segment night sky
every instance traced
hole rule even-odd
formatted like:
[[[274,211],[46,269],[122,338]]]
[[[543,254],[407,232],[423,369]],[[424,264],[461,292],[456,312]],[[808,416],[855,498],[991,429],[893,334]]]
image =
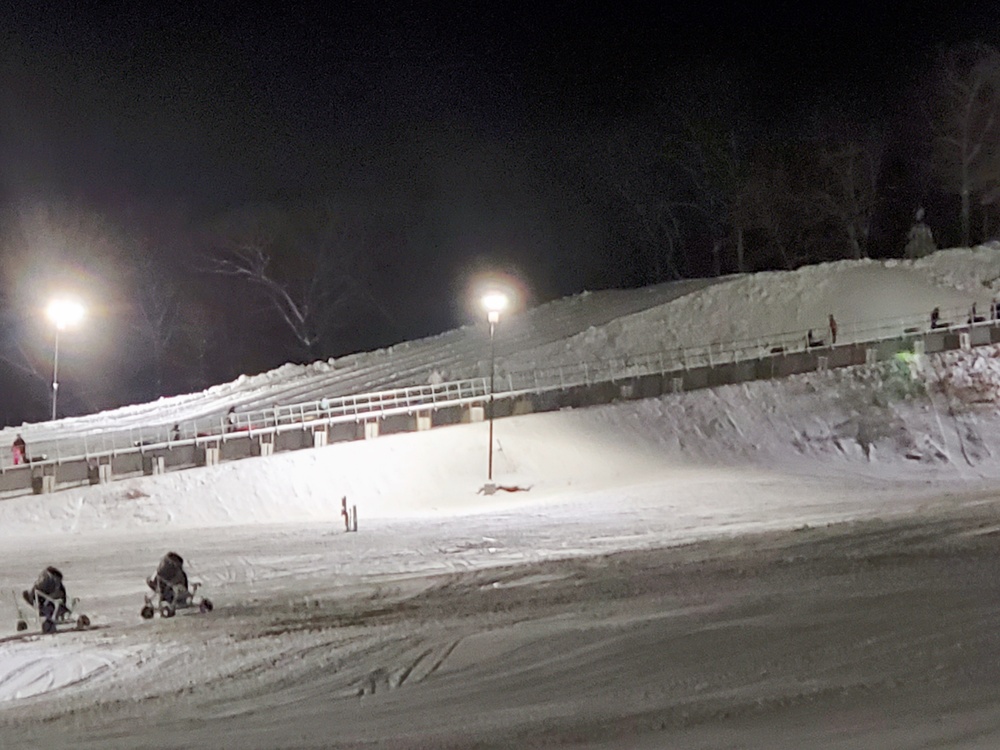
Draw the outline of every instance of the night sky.
[[[254,206],[300,207],[332,198],[365,213],[365,288],[382,312],[356,308],[317,355],[332,356],[435,333],[470,321],[465,288],[475,272],[495,267],[523,278],[529,305],[589,288],[635,284],[620,268],[630,249],[629,230],[599,174],[608,168],[605,144],[614,133],[655,132],[667,108],[682,105],[710,69],[733,79],[748,116],[763,127],[795,132],[812,106],[887,117],[894,128],[938,49],[963,40],[997,41],[1000,18],[997,3],[658,3],[610,3],[593,10],[583,3],[462,3],[446,10],[424,3],[281,3],[266,11],[226,5],[73,3],[62,7],[28,1],[4,4],[0,36],[0,208],[4,214],[0,298],[5,318],[9,371],[0,400],[0,416],[8,423],[44,418],[50,343],[38,318],[39,294],[70,278],[103,303],[89,332],[66,338],[66,412],[79,412],[209,385],[234,376],[308,358],[284,345],[280,328],[249,295],[204,272],[220,219]],[[154,386],[128,331],[136,300],[122,266],[139,255],[191,294],[183,308],[216,333],[173,352],[176,364]],[[89,239],[56,250],[50,238],[67,228]],[[28,271],[25,256],[46,269]]]

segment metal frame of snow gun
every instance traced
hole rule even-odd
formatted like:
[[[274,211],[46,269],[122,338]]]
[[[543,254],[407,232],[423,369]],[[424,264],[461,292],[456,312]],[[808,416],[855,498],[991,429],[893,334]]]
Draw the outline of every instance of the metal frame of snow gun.
[[[74,597],[68,604],[65,599],[58,599],[50,597],[40,591],[32,590],[33,610],[36,620],[41,622],[41,631],[46,634],[54,633],[62,625],[67,625],[72,623],[75,630],[86,630],[92,623],[87,615],[78,615],[75,621],[71,620],[80,598]],[[17,606],[18,618],[16,629],[20,632],[27,629],[27,621],[17,599],[16,592],[12,592]],[[52,605],[53,616],[46,619],[41,613],[41,606],[44,602]]]
[[[175,616],[177,610],[197,607],[200,613],[212,612],[213,606],[212,601],[204,597],[200,597],[200,601],[195,601],[201,582],[193,582],[190,589],[186,589],[182,592],[178,592],[178,587],[159,576],[155,576],[150,580],[156,582],[157,586],[153,593],[145,595],[145,602],[140,613],[143,619],[152,619],[158,609],[161,617],[168,618]],[[169,601],[163,597],[161,586],[170,589],[172,593]]]

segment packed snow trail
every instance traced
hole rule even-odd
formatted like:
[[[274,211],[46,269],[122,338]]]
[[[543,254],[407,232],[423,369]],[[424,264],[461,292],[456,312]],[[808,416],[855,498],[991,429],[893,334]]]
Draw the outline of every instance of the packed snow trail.
[[[524,563],[492,565],[487,547],[476,545],[440,555],[466,557],[462,572],[330,576],[337,548],[357,537],[300,528],[241,530],[216,553],[224,558],[240,548],[253,560],[270,559],[268,575],[219,589],[227,603],[210,615],[142,623],[126,608],[111,616],[103,652],[117,654],[105,670],[49,693],[0,703],[0,738],[6,747],[147,748],[202,747],[219,737],[242,748],[459,747],[752,747],[769,748],[842,747],[969,747],[1000,739],[993,693],[1000,669],[990,656],[1000,644],[1000,605],[991,594],[1000,571],[1000,508],[977,497],[952,499],[928,515],[726,537],[667,549],[643,548],[603,555],[531,556]],[[47,643],[67,666],[93,657],[80,644],[98,634],[81,633],[79,643],[57,636]],[[457,550],[461,538],[481,530],[473,516],[442,530],[434,545]],[[211,539],[195,533],[196,558],[212,563]],[[555,528],[559,522],[539,513],[534,523]],[[273,558],[294,539],[297,551]],[[402,559],[428,552],[398,551]]]

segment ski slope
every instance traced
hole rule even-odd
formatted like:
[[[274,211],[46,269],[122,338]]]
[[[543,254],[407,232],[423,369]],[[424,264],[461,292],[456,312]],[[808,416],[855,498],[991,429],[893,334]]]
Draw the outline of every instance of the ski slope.
[[[495,479],[512,491],[483,496],[488,444],[485,424],[465,424],[0,502],[0,575],[5,591],[21,590],[48,564],[58,565],[95,630],[0,640],[0,747],[144,748],[521,747],[651,748],[990,747],[1000,743],[1000,710],[995,706],[998,554],[999,350],[985,348],[945,355],[913,373],[929,395],[903,395],[897,373],[864,367],[578,410],[513,417],[496,423]],[[780,331],[812,324],[849,285],[851,312],[863,319],[906,305],[911,312],[992,297],[1000,251],[991,247],[947,252],[919,264],[850,263],[726,280],[652,305],[601,301],[606,312],[570,321],[591,295],[537,309],[523,334],[539,357],[576,356],[603,337],[605,350],[655,341],[661,329],[719,337],[751,333],[754,320]],[[172,420],[178,409],[218,410],[271,397],[269,387],[303,389],[335,362],[249,377],[193,395],[23,430],[33,440],[53,429],[96,429],[127,419]],[[144,622],[138,617],[147,577],[167,548],[181,552],[217,607],[213,613]],[[410,369],[443,365],[463,349],[452,334],[355,358],[357,379],[386,377],[396,350],[406,351]],[[359,532],[346,533],[339,513],[341,496],[359,508]],[[14,635],[15,598],[0,597],[0,619]],[[541,323],[546,308],[562,322]]]

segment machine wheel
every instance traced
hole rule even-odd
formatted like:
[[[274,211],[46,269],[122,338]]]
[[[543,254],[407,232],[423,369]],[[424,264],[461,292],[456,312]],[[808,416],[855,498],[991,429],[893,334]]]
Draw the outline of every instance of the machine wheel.
[[[47,619],[42,622],[42,632],[45,634],[51,634],[56,632],[57,628],[56,624],[53,620]]]
[[[16,629],[19,633],[28,629],[28,624],[25,620],[21,619],[16,622]]]
[[[142,609],[140,614],[143,619],[151,619],[154,617],[155,611],[152,606],[147,604]]]
[[[167,618],[171,618],[175,615],[175,611],[173,607],[168,603],[163,603],[160,607],[160,611],[161,617]]]
[[[199,606],[199,611],[204,614],[213,611],[213,606],[212,602],[208,599],[202,599],[202,600]]]
[[[76,622],[76,630],[85,630],[90,626],[91,622],[88,616],[84,615],[80,615]]]

